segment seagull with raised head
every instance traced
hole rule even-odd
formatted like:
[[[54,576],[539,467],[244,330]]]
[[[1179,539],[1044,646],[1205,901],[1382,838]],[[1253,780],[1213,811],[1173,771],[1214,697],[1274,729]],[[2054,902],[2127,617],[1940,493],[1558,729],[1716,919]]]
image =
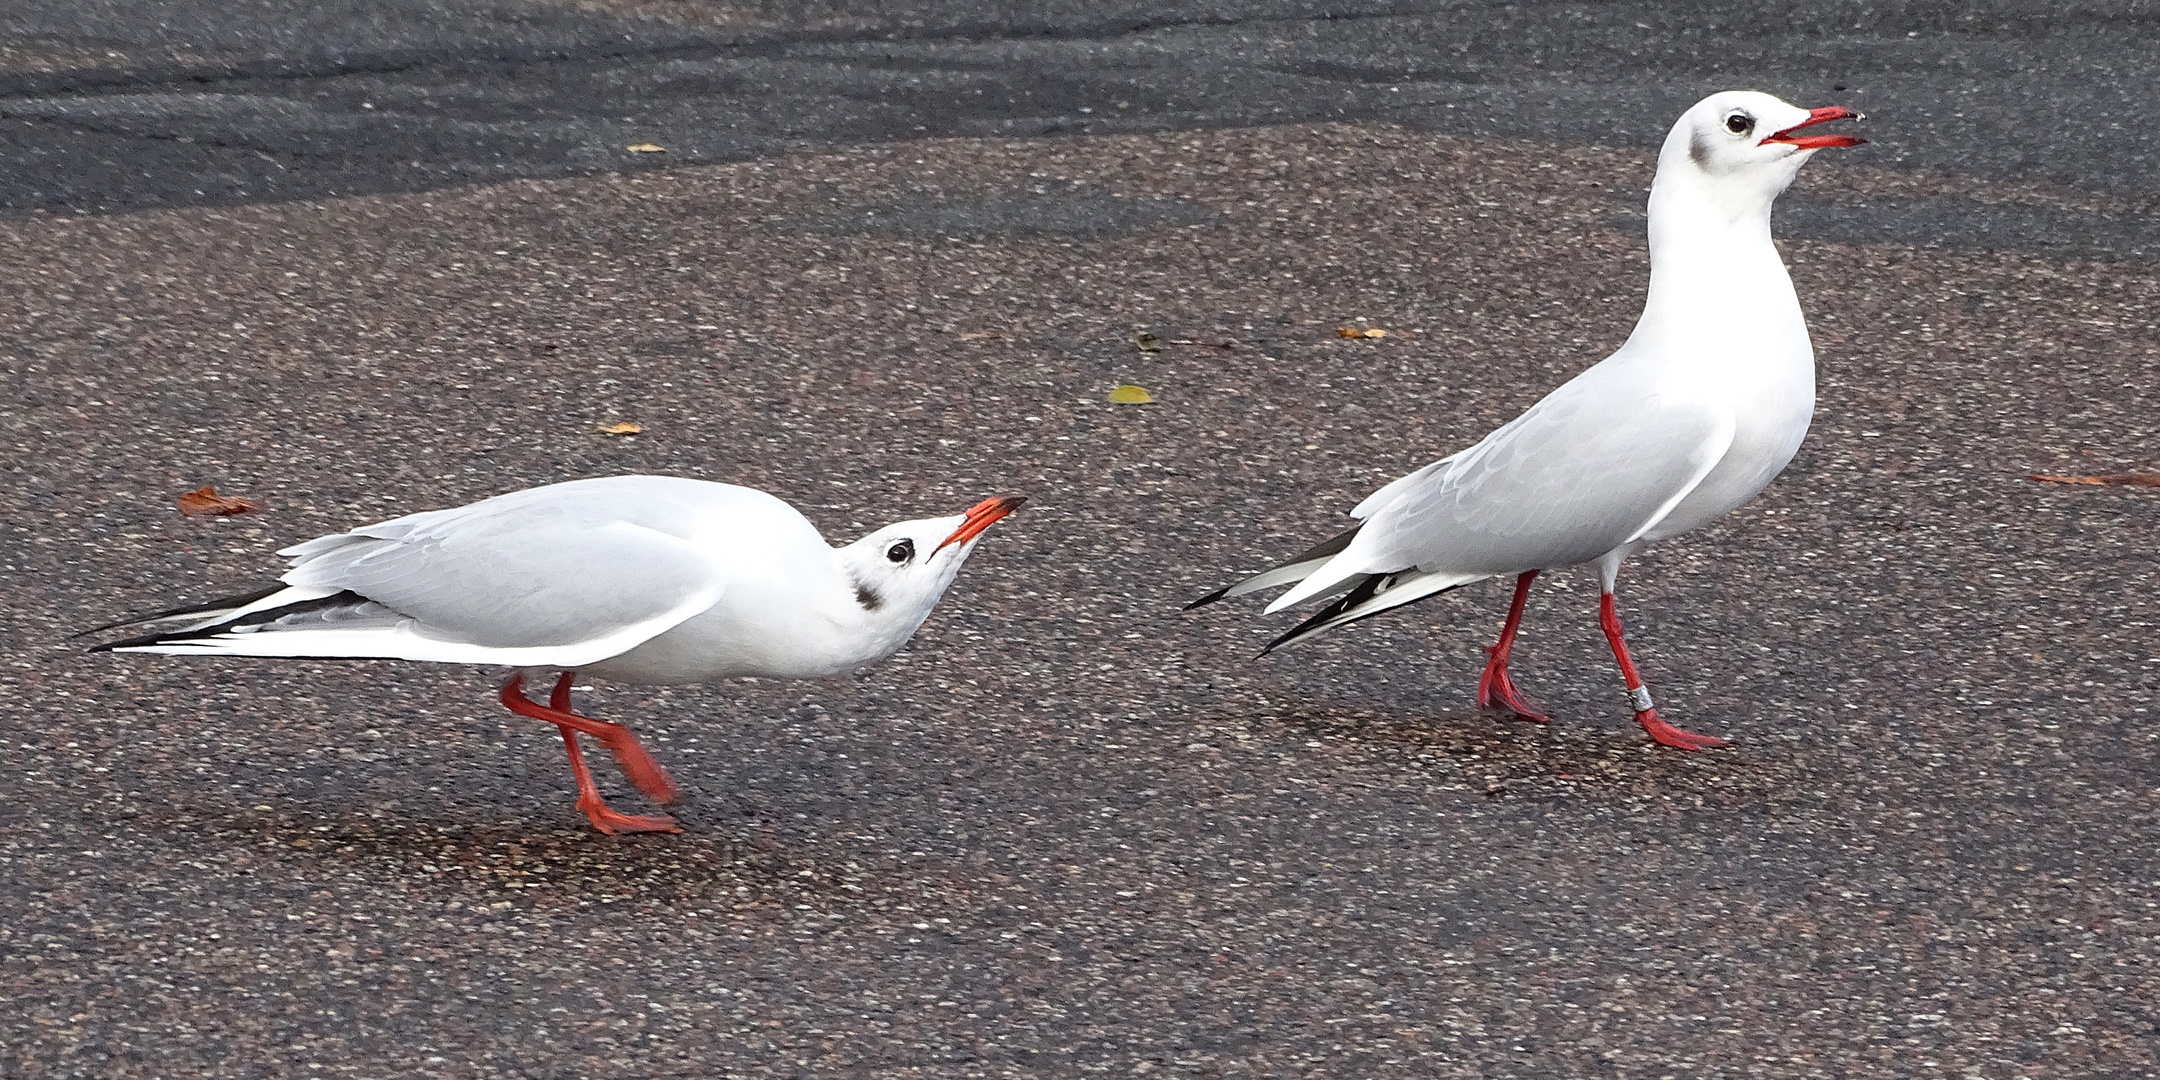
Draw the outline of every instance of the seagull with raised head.
[[[511,667],[499,699],[514,712],[559,726],[576,781],[579,808],[602,833],[679,831],[670,816],[620,814],[604,804],[584,761],[577,735],[591,735],[608,748],[631,784],[658,803],[672,802],[679,788],[626,727],[573,713],[570,691],[576,674],[647,684],[702,682],[740,676],[819,677],[845,673],[895,654],[924,622],[985,530],[1023,504],[1018,496],[989,497],[960,515],[900,522],[840,548],[830,547],[804,515],[771,494],[740,486],[674,477],[634,475],[571,481],[513,492],[457,508],[416,513],[280,550],[292,563],[277,587],[101,627],[164,626],[92,651],[305,658],[380,658]],[[558,672],[547,706],[526,696],[527,677]]]
[[[1725,745],[1719,738],[1684,731],[1662,720],[1624,642],[1614,592],[1621,563],[1648,544],[1703,526],[1749,501],[1787,466],[1807,432],[1814,404],[1814,356],[1801,306],[1770,232],[1772,204],[1816,150],[1864,143],[1857,136],[1809,131],[1820,123],[1860,117],[1842,106],[1804,110],[1765,93],[1732,90],[1710,96],[1684,112],[1663,143],[1649,199],[1650,278],[1644,312],[1622,347],[1472,446],[1382,487],[1350,511],[1360,524],[1288,561],[1188,605],[1290,584],[1266,611],[1343,594],[1270,644],[1264,652],[1480,579],[1512,575],[1516,586],[1510,610],[1478,684],[1477,704],[1541,722],[1547,719],[1514,684],[1507,668],[1531,583],[1541,571],[1591,563],[1601,576],[1600,619],[1638,721],[1655,742],[1689,751]]]

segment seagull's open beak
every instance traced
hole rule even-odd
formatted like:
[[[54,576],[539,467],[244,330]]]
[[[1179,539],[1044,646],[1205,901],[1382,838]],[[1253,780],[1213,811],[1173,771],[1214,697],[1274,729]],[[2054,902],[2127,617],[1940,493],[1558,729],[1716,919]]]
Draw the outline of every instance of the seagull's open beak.
[[[1783,143],[1806,149],[1849,147],[1864,144],[1866,140],[1857,136],[1846,134],[1812,135],[1794,135],[1800,130],[1817,124],[1844,119],[1865,119],[1862,114],[1839,105],[1812,109],[1807,120],[1761,139],[1763,143]]]
[[[966,511],[964,519],[954,532],[939,544],[932,554],[952,544],[965,542],[984,532],[988,527],[1020,507],[1026,501],[1024,497],[1007,495],[989,497]]]

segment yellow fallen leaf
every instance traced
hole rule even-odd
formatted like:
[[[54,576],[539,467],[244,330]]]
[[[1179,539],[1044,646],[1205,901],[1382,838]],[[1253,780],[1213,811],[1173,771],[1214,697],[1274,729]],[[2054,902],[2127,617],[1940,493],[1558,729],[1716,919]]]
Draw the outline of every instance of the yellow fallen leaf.
[[[633,436],[642,432],[642,426],[633,422],[623,421],[601,427],[600,432],[605,435],[618,436]]]
[[[1108,395],[1108,399],[1111,403],[1124,404],[1144,404],[1155,403],[1156,399],[1145,388],[1132,384],[1126,384],[1115,387]]]
[[[1384,329],[1376,328],[1339,327],[1335,331],[1338,337],[1349,339],[1376,339],[1385,337],[1388,333]]]
[[[665,147],[652,143],[631,144],[625,148],[631,153],[666,153]]]

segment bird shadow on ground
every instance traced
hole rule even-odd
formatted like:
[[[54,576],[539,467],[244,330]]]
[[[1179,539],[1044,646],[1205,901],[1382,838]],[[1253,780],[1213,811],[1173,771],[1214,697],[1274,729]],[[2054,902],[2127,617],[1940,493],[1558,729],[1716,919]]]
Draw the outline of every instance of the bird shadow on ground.
[[[1546,799],[1585,798],[1599,802],[1624,803],[1655,799],[1680,799],[1698,805],[1732,806],[1759,803],[1777,788],[1777,779],[1767,761],[1742,746],[1692,753],[1654,746],[1631,726],[1625,731],[1560,723],[1538,724],[1500,712],[1464,709],[1407,714],[1364,702],[1310,703],[1242,715],[1254,732],[1279,739],[1286,736],[1385,753],[1408,765],[1428,764],[1434,779],[1450,779],[1490,797]]]
[[[405,880],[415,892],[465,900],[511,897],[543,904],[551,897],[587,902],[633,900],[645,905],[708,904],[720,896],[733,903],[783,899],[854,903],[866,896],[857,872],[805,854],[764,826],[729,835],[696,832],[611,836],[570,826],[504,822],[449,825],[386,815],[349,813],[320,817],[235,806],[133,815],[127,828],[163,832],[175,839],[192,838],[193,858],[320,881],[344,878],[365,867],[367,877]]]

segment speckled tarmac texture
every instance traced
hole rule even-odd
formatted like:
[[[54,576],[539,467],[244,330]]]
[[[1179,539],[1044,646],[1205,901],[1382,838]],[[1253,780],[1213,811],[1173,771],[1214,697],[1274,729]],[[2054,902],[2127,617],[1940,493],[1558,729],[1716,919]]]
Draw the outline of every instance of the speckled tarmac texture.
[[[8,376],[0,670],[0,1075],[11,1077],[1744,1077],[2126,1077],[2160,1070],[2155,493],[2039,486],[2027,474],[2155,467],[2154,265],[1788,237],[1821,359],[1819,421],[1791,472],[1728,522],[1651,552],[1622,579],[1630,634],[1672,721],[1737,743],[1693,757],[1647,746],[1601,650],[1589,575],[1560,575],[1534,595],[1515,673],[1558,719],[1546,728],[1475,714],[1468,699],[1506,592],[1480,585],[1256,662],[1254,651],[1290,623],[1239,601],[1184,615],[1180,603],[1329,531],[1376,484],[1466,444],[1620,342],[1641,298],[1647,155],[1333,126],[1062,140],[926,142],[663,173],[335,201],[0,224],[0,344]],[[407,665],[88,656],[66,635],[102,621],[261,582],[283,542],[543,482],[635,470],[742,481],[791,499],[835,538],[1011,490],[1033,501],[992,533],[908,653],[847,681],[599,689],[583,704],[637,729],[690,792],[683,836],[600,837],[575,813],[555,732],[495,709],[488,672]],[[1880,173],[1859,152],[1810,164],[1796,193],[1814,222],[1887,204],[2072,206],[2074,194]],[[182,520],[171,499],[204,483],[267,503],[259,516]],[[1129,380],[1160,404],[1106,403]]]

